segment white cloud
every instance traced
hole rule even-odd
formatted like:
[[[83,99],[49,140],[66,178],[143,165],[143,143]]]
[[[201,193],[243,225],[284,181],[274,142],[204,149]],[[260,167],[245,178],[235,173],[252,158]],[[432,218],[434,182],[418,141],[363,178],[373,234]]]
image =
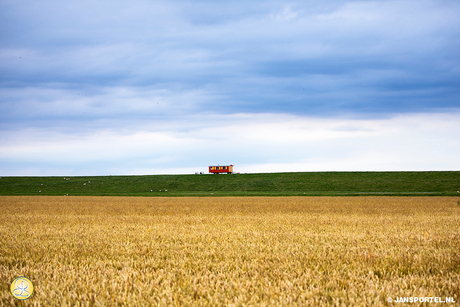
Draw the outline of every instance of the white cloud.
[[[184,117],[171,125],[167,131],[145,123],[132,131],[112,130],[99,131],[68,135],[50,130],[17,131],[1,137],[0,171],[5,175],[24,174],[20,164],[35,165],[43,170],[29,175],[41,175],[46,168],[55,169],[56,175],[64,175],[56,166],[64,166],[74,174],[140,174],[157,173],[203,171],[211,164],[235,164],[237,171],[246,172],[371,170],[460,170],[460,146],[456,132],[460,130],[460,113],[450,114],[408,114],[386,119],[354,119],[312,118],[288,115],[262,114],[242,114],[228,115],[204,114],[199,118]],[[16,173],[8,173],[7,163],[16,163]]]
[[[292,169],[296,170],[385,169],[458,169],[458,136],[451,131],[458,130],[458,121],[445,112],[459,108],[459,65],[460,5],[454,1],[415,0],[389,1],[243,1],[219,2],[178,0],[174,1],[92,1],[66,2],[25,0],[0,2],[0,72],[0,172],[7,174],[50,174],[64,172],[84,174],[163,172],[175,172],[213,163],[231,163],[251,171]]]
[[[296,20],[299,14],[300,14],[304,11],[302,10],[294,10],[291,5],[288,5],[284,7],[282,11],[278,13],[273,15],[273,18],[278,21],[289,21]]]

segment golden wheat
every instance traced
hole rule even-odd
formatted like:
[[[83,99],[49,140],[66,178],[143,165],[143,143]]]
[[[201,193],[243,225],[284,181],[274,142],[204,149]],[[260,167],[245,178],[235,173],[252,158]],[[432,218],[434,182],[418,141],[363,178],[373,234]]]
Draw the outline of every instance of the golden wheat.
[[[284,306],[292,305],[375,306],[394,305],[386,301],[391,297],[453,297],[457,303],[460,299],[460,208],[457,198],[441,197],[312,197],[170,198],[72,197],[2,197],[0,201],[0,301],[2,305],[47,306]],[[34,282],[35,291],[32,297],[24,301],[15,300],[9,291],[10,284],[17,276],[26,276]]]

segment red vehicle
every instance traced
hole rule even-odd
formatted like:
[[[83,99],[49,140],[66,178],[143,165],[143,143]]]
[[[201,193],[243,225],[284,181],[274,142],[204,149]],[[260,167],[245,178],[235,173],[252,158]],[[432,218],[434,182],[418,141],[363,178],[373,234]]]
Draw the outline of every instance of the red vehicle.
[[[221,173],[225,173],[229,174],[233,173],[233,165],[229,165],[225,166],[209,166],[209,173],[213,173],[216,174]]]

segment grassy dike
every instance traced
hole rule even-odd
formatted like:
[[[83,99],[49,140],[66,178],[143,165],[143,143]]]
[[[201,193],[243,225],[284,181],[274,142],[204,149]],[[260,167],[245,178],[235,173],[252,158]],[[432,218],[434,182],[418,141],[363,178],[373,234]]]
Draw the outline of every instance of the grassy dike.
[[[302,196],[347,196],[370,195],[407,196],[460,196],[460,171],[441,171],[437,172],[305,172],[283,173],[228,174],[213,175],[209,174],[197,175],[159,175],[137,176],[102,176],[80,177],[1,177],[0,182],[0,195],[61,195],[84,196]]]

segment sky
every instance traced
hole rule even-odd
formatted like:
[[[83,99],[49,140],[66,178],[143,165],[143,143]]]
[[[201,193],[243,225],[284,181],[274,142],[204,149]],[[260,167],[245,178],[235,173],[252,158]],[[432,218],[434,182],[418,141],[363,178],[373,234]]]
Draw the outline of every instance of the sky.
[[[207,173],[209,165],[235,165],[234,170],[242,173],[306,171],[399,171],[460,170],[460,2],[456,0],[338,1],[333,0],[279,1],[135,0],[131,1],[105,0],[58,1],[0,0],[0,176],[130,175]]]

